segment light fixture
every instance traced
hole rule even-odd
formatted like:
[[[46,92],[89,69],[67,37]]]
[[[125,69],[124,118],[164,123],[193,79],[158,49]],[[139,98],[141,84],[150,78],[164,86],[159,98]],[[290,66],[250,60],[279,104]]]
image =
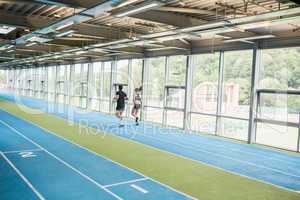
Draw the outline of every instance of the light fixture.
[[[235,42],[250,42],[247,40],[253,40],[262,39],[273,38],[277,36],[271,35],[258,35],[260,36],[255,36],[240,38],[225,40],[224,39],[224,43]]]
[[[5,50],[10,49],[14,47],[14,45],[7,44],[2,46],[1,45],[0,50]]]
[[[51,39],[38,36],[39,35],[34,35],[26,39],[26,41],[35,42],[44,43],[50,41]]]
[[[79,51],[75,52],[76,55],[78,55],[86,53],[86,51]]]
[[[133,8],[129,8],[123,11],[119,11],[121,12],[115,14],[116,17],[122,17],[130,15],[135,14],[151,9],[162,6],[164,4],[158,1],[148,1],[146,2],[136,6]]]
[[[61,25],[54,29],[56,30],[57,30],[57,31],[65,28],[70,26],[74,24],[74,21],[70,21]]]
[[[37,44],[36,42],[31,42],[33,43],[29,43],[24,46],[30,47],[33,46]]]
[[[71,34],[77,32],[74,30],[69,30],[64,32],[63,32],[56,35],[56,37],[60,37],[67,36]]]
[[[16,27],[4,25],[0,25],[0,34],[7,34],[11,32],[16,29]]]

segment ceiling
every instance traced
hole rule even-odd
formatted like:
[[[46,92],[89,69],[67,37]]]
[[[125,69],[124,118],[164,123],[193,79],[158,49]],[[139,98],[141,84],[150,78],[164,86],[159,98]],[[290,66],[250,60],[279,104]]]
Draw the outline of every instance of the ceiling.
[[[148,52],[157,52],[169,50],[187,52],[194,48],[214,44],[224,44],[232,42],[249,43],[270,38],[296,37],[300,35],[300,8],[296,1],[282,0],[161,0],[154,1],[132,0],[113,0],[109,1],[97,0],[0,0],[0,67],[23,67],[27,65],[89,59],[111,58],[125,55],[129,56],[142,55]]]

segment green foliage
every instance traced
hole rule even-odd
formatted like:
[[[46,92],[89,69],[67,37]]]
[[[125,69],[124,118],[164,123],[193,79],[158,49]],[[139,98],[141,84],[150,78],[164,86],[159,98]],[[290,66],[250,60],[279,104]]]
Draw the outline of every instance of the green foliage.
[[[262,67],[260,77],[260,87],[268,89],[280,89],[284,90],[288,89],[293,90],[293,89],[300,90],[300,48],[287,48],[285,49],[272,49],[263,51],[262,62]],[[264,99],[265,106],[283,107],[287,107],[290,112],[299,112],[300,108],[300,96],[289,97],[284,100],[279,101],[273,98],[275,96],[269,96]]]

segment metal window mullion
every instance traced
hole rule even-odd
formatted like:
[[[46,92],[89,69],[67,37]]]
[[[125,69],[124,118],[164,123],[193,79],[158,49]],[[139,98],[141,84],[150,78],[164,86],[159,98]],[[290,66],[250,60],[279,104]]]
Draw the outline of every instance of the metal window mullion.
[[[142,64],[142,84],[143,88],[142,93],[142,105],[141,120],[145,121],[145,116],[147,115],[146,106],[147,104],[148,106],[147,100],[148,102],[148,93],[149,77],[149,73],[148,60],[145,58],[144,57]]]
[[[299,113],[299,117],[298,130],[298,140],[297,147],[297,151],[300,152],[300,111]]]
[[[99,111],[101,111],[101,108],[103,96],[104,91],[103,93],[104,87],[104,62],[99,63],[101,64],[100,73],[100,78],[99,76],[100,80],[100,84],[99,91],[100,89],[99,93],[100,95],[99,102]]]
[[[86,109],[91,109],[91,104],[90,100],[91,96],[91,91],[89,90],[95,86],[90,87],[92,86],[90,85],[94,82],[93,79],[94,79],[93,72],[93,63],[91,62],[89,62],[88,65],[87,83],[87,92],[86,105]]]
[[[221,117],[220,117],[222,110],[223,93],[224,79],[224,51],[220,51],[219,64],[219,71],[218,76],[219,74],[218,81],[218,93],[217,104],[216,123],[215,134],[218,136],[221,130]]]
[[[127,81],[128,83],[128,95],[129,101],[128,101],[126,113],[127,117],[131,116],[130,115],[130,111],[129,102],[132,102],[133,98],[133,82],[132,78],[133,76],[132,63],[132,59],[129,59],[128,62],[128,77],[127,75],[128,79]]]
[[[261,51],[256,45],[253,50],[252,68],[251,79],[250,100],[249,115],[248,134],[248,143],[252,143],[255,142],[256,134],[256,122],[255,120],[257,116],[258,106],[258,99],[257,90],[259,77],[259,73],[261,64]]]
[[[116,69],[117,61],[118,60],[114,59],[111,64],[111,72],[110,87],[110,99],[109,103],[110,107],[109,112],[112,113],[113,113],[114,110],[113,105],[114,105],[113,102],[114,95],[113,90],[114,92],[114,86],[113,84],[115,83],[116,75]]]
[[[69,82],[70,80],[69,89],[69,105],[72,105],[72,103],[74,92],[74,80],[75,66],[76,65],[72,64],[70,66],[70,76],[69,80],[70,78]]]
[[[194,63],[194,56],[190,55],[188,55],[186,59],[186,68],[185,85],[186,89],[185,90],[185,96],[184,115],[184,122],[183,126],[184,130],[190,130],[190,121],[191,123],[190,116],[191,108],[192,94],[193,70],[194,66],[193,61]]]
[[[165,57],[165,71],[164,88],[164,95],[163,100],[164,98],[163,105],[163,117],[162,124],[165,125],[167,124],[167,108],[166,110],[167,104],[167,91],[165,86],[168,84],[169,80],[169,57],[167,57],[169,56]]]
[[[55,68],[55,88],[54,93],[55,97],[54,98],[54,102],[57,103],[57,83],[58,71],[59,65],[56,65]]]
[[[47,92],[46,101],[49,102],[49,72],[48,71],[49,69],[46,64],[45,67],[46,73],[45,71],[46,74],[45,75],[46,77],[45,78],[47,82],[47,87],[44,88],[48,91]]]

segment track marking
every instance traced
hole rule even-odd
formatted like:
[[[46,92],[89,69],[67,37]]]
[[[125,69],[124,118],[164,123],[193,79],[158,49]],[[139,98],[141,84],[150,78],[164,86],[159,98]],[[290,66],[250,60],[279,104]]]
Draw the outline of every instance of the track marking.
[[[134,184],[131,184],[130,186],[135,189],[142,193],[146,194],[150,192],[148,191],[143,188],[141,188],[141,187]]]
[[[32,152],[28,151],[24,152],[21,152],[17,154],[19,155],[23,158],[25,158],[36,157],[37,155]]]
[[[10,113],[7,111],[0,108],[0,110],[1,110],[9,115],[11,115],[18,119],[19,119],[39,128],[44,131],[53,135],[69,143],[73,144],[78,147],[87,151],[91,153],[107,160],[122,167],[127,169],[140,175],[147,178],[152,181],[173,191],[178,193],[193,200],[198,200],[198,198],[192,196],[178,190],[170,186],[160,182],[154,179],[144,175],[141,173],[122,164],[118,162],[114,161],[107,157],[91,150],[74,142],[59,135],[33,122],[26,119],[22,118],[19,117],[14,114]],[[151,148],[165,152],[169,153],[170,154],[179,156],[181,156],[176,154],[159,149],[139,142],[121,137],[116,135],[116,137],[117,137],[123,140],[126,140],[137,143],[142,144]],[[57,115],[49,113],[44,113],[46,114],[54,116],[66,122],[69,122],[64,118]],[[189,159],[182,156],[180,157],[187,159]],[[195,161],[198,162],[200,161]]]
[[[1,153],[8,154],[18,153],[27,152],[31,152],[44,151],[41,149],[29,149],[27,150],[23,150],[9,151],[4,151]]]
[[[63,164],[77,173],[100,188],[102,189],[113,196],[117,199],[119,200],[123,200],[124,199],[120,197],[106,188],[104,187],[100,184],[90,177],[84,174],[80,171],[66,162],[61,159],[44,148],[40,145],[29,138],[5,122],[1,120],[0,121],[0,122],[19,135],[36,146],[41,149],[54,158]]]
[[[141,182],[142,181],[149,180],[149,179],[145,177],[146,178],[142,178],[128,181],[121,182],[107,185],[102,186],[106,188],[111,187],[121,185],[132,183]]]
[[[203,164],[223,171],[243,177],[260,182],[271,185],[275,187],[287,190],[294,192],[298,192],[296,190],[288,188],[288,187],[278,185],[259,179],[249,176],[245,175],[229,170],[224,169],[220,167],[210,164],[206,163],[202,161],[187,157],[161,149],[155,147],[141,142],[123,137],[120,136],[108,130],[104,130],[100,128],[100,130],[112,133],[115,136],[121,139],[126,140],[140,144],[141,144],[150,148],[164,152],[170,154],[189,160]],[[28,120],[21,118],[21,119],[38,127],[61,138],[76,145],[93,153],[108,160],[110,160],[111,159],[105,157],[105,156],[99,154],[77,144],[50,131]],[[151,179],[151,180],[167,187],[184,195],[193,199],[197,199],[194,197],[192,197],[169,186],[159,182],[153,179]],[[56,117],[68,122],[69,121],[65,118],[61,116],[56,113],[52,113],[46,112],[45,113]],[[9,114],[14,116],[17,118],[19,117],[14,114],[10,113],[6,110],[0,109]],[[111,161],[126,168],[128,167],[126,167],[121,164],[114,161]],[[142,174],[132,169],[128,168],[129,169],[138,173],[142,175]],[[139,133],[140,135],[144,135],[143,133]],[[76,124],[76,120],[73,119],[73,120]],[[33,108],[35,109],[39,109],[40,111],[40,108]],[[28,107],[33,107],[29,105],[28,105]],[[209,137],[207,136],[203,135],[205,136],[203,137]]]
[[[40,200],[45,200],[45,199],[37,190],[30,182],[16,167],[5,155],[3,152],[0,152],[0,154],[5,160],[13,169],[22,179],[30,188],[37,196]]]

